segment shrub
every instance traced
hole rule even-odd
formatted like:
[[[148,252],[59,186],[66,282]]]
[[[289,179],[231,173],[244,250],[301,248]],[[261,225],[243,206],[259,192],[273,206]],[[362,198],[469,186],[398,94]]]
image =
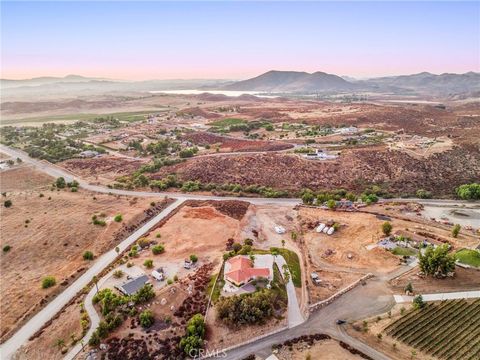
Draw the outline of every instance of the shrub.
[[[123,218],[121,214],[117,214],[114,218],[114,221],[116,222],[120,222],[124,219]]]
[[[452,229],[452,236],[455,238],[457,238],[461,229],[461,226],[459,224],[455,224],[453,228]]]
[[[11,207],[13,203],[12,202],[11,200],[8,200],[4,201],[4,207],[7,208]]]
[[[173,284],[173,280],[172,279],[168,279],[167,282],[168,286],[169,285]]]
[[[190,260],[194,263],[196,263],[198,261],[198,257],[194,254],[190,255]]]
[[[178,280],[178,275],[174,275],[173,280],[173,281],[177,282]]]
[[[404,291],[406,292],[413,293],[413,286],[411,282],[410,282],[405,286]]]
[[[327,207],[330,209],[335,209],[336,207],[336,201],[332,199],[331,199],[327,201]]]
[[[122,270],[116,270],[113,274],[113,275],[115,278],[119,278],[123,277],[124,273]]]
[[[5,245],[3,248],[3,252],[6,253],[10,251],[11,250],[11,246],[9,245]]]
[[[152,311],[147,309],[140,313],[139,318],[140,325],[144,328],[148,328],[153,325],[153,324],[155,320]]]
[[[146,259],[143,264],[146,268],[150,269],[153,268],[153,260],[151,259]]]
[[[382,224],[382,232],[387,236],[389,236],[390,235],[392,230],[392,226],[390,222],[387,221]]]
[[[56,179],[55,186],[60,189],[62,189],[66,187],[66,182],[64,178],[62,177],[60,177]]]
[[[157,233],[156,236],[156,238],[161,238],[161,234],[159,233]]]
[[[163,253],[164,251],[165,250],[163,245],[159,244],[152,246],[152,252],[155,256],[156,255]]]
[[[425,305],[425,301],[424,303],[422,295],[417,295],[413,300],[413,307],[416,309],[420,309],[424,307]]]
[[[416,196],[419,198],[424,199],[428,199],[432,197],[432,196],[431,192],[427,191],[423,189],[419,189],[418,191],[417,189]]]
[[[246,238],[244,241],[244,245],[247,245],[252,246],[253,244],[253,240],[249,238]]]
[[[93,252],[89,251],[85,251],[83,254],[83,259],[86,260],[92,260],[94,259],[94,255]]]
[[[236,252],[240,251],[242,247],[243,246],[239,243],[234,243],[232,246],[233,250]]]
[[[55,285],[56,284],[56,280],[55,277],[51,276],[47,276],[42,279],[42,288],[45,289],[49,288]]]

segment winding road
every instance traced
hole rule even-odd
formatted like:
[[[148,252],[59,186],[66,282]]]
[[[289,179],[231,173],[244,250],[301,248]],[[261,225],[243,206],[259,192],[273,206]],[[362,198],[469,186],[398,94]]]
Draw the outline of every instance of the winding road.
[[[356,288],[344,295],[328,306],[310,316],[308,320],[294,327],[253,342],[228,352],[226,359],[239,359],[254,352],[260,355],[270,355],[272,344],[279,343],[301,335],[318,332],[327,333],[340,340],[347,342],[375,359],[388,359],[387,357],[365,344],[347,335],[335,322],[336,318],[356,319],[385,312],[394,304],[393,296],[387,292],[385,285],[386,278],[376,278],[365,286]],[[24,162],[53,177],[63,177],[68,181],[76,180],[82,188],[93,192],[150,197],[167,196],[175,201],[119,244],[120,252],[124,250],[186,200],[241,200],[256,204],[266,204],[295,205],[299,204],[300,200],[291,198],[266,198],[232,197],[186,194],[180,193],[135,191],[112,189],[98,185],[93,185],[73,174],[53,164],[31,158],[23,152],[0,144],[0,151],[14,158],[20,158]],[[100,273],[112,263],[118,255],[116,251],[112,249],[95,260],[90,268],[67,288],[21,327],[13,336],[0,346],[0,359],[8,359],[54,316],[90,282],[92,278]],[[469,203],[461,201],[450,200],[397,199],[403,201],[415,201],[425,204],[438,205],[461,206]],[[89,332],[94,330],[93,325]]]

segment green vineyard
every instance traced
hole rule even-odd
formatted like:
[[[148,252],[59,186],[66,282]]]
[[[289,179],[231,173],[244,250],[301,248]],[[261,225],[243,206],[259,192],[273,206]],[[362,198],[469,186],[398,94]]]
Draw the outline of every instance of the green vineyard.
[[[400,319],[387,326],[384,331],[390,336],[429,355],[440,359],[457,360],[480,360],[480,300],[470,301],[460,299],[427,304],[422,310],[412,310]]]

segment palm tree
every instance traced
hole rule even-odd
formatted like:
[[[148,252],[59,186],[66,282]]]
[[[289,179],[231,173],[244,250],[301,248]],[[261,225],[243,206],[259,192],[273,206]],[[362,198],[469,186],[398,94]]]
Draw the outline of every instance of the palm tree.
[[[64,340],[59,338],[59,339],[56,340],[55,345],[60,349],[62,349],[64,347],[65,343],[65,341]]]

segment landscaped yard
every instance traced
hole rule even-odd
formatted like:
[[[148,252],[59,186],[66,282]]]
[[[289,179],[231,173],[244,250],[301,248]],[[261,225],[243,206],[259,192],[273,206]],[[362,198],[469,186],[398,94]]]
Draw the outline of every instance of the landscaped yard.
[[[242,119],[236,118],[227,118],[225,119],[219,120],[212,122],[207,125],[209,125],[217,127],[228,127],[233,125],[237,125],[246,123],[246,121]]]
[[[476,267],[480,267],[480,252],[479,252],[475,250],[463,249],[458,251],[455,255],[458,260],[462,263],[468,265]]]
[[[283,248],[271,248],[272,251],[276,251],[279,255],[283,256],[288,266],[290,273],[292,277],[292,281],[295,287],[302,287],[301,278],[301,272],[300,261],[298,255],[294,252],[290,250]]]

